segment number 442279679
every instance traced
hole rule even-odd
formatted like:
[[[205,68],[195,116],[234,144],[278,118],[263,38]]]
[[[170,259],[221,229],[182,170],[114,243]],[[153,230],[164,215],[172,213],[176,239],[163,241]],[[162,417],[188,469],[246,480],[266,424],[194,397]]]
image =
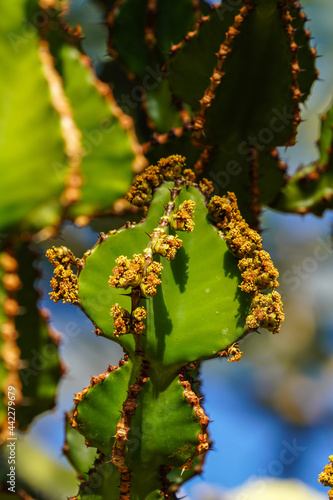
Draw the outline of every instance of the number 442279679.
[[[8,428],[10,436],[14,436],[15,432],[15,389],[13,386],[9,386],[8,389]]]

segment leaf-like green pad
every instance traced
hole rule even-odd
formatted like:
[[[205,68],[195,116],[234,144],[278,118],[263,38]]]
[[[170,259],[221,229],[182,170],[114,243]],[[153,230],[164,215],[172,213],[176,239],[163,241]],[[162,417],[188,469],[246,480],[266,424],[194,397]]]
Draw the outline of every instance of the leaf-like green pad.
[[[112,89],[115,100],[123,111],[133,119],[137,137],[140,143],[147,142],[151,137],[151,130],[148,126],[147,121],[147,114],[145,109],[140,104],[143,98],[142,91],[138,90],[138,80],[130,80],[125,70],[116,59],[112,59],[104,64],[100,77],[103,82],[108,82]],[[149,79],[149,83],[153,84],[158,81],[159,74],[153,79]]]
[[[290,47],[290,42],[281,19],[281,14],[277,1],[272,2],[260,1],[245,19],[232,43],[231,51],[227,56],[223,65],[224,76],[214,92],[215,96],[206,114],[207,120],[204,128],[206,144],[217,144],[222,141],[232,140],[236,137],[247,139],[251,136],[270,147],[274,147],[286,143],[293,133],[293,115],[295,105],[291,89],[293,82],[290,65],[292,58]],[[277,116],[282,114],[286,116],[283,123]]]
[[[157,84],[153,89],[147,91],[146,104],[147,112],[149,117],[153,122],[157,132],[160,133],[166,133],[172,128],[181,126],[181,121],[178,109],[173,101],[169,86],[168,80],[164,79]]]
[[[186,399],[183,393],[183,389],[177,377],[167,388],[161,391],[155,386],[152,379],[146,383],[137,399],[138,405],[131,422],[131,429],[128,436],[129,440],[128,453],[126,462],[132,472],[131,488],[135,491],[140,491],[142,500],[151,491],[160,487],[160,475],[157,469],[162,465],[180,468],[195,455],[198,444],[198,435],[201,431],[200,422],[193,408]],[[145,477],[145,483],[142,482],[142,477]]]
[[[162,55],[164,61],[169,52],[171,45],[179,42],[194,25],[195,17],[194,0],[182,0],[181,2],[178,0],[158,0],[156,11],[156,34],[157,44]]]
[[[177,491],[183,484],[202,472],[202,468],[203,462],[205,455],[200,455],[195,457],[193,461],[193,468],[184,471],[180,469],[174,468],[168,473],[167,477],[171,484],[172,491]]]
[[[278,156],[278,150],[266,150],[266,149],[258,154],[258,162],[259,166],[258,171],[259,203],[261,206],[267,206],[274,201],[280,192],[286,180],[285,175],[285,166]]]
[[[56,201],[63,188],[63,175],[58,175],[54,165],[66,163],[63,140],[61,135],[60,120],[51,103],[50,94],[39,57],[39,37],[31,18],[38,9],[37,3],[26,0],[3,3],[0,24],[0,63],[3,74],[7,76],[1,79],[0,88],[0,156],[2,193],[0,207],[0,231],[12,231],[14,227],[34,209],[44,203]]]
[[[148,0],[124,0],[117,9],[114,22],[112,29],[112,42],[122,60],[130,71],[140,78],[144,77],[146,73],[146,69],[151,63],[151,56],[149,47],[144,42],[144,32],[146,24],[147,10]]]
[[[196,204],[194,232],[187,234],[181,234],[183,245],[172,262],[163,261],[162,283],[153,299],[145,300],[142,304],[148,309],[147,326],[142,344],[146,357],[164,380],[168,380],[167,372],[172,378],[180,367],[193,361],[211,358],[237,339],[243,332],[251,298],[239,290],[240,275],[237,265],[238,260],[230,254],[223,239],[216,229],[208,220],[204,198],[196,188],[183,188],[177,200],[177,204],[189,199],[194,200]],[[124,296],[122,289],[111,288],[108,283],[116,259],[120,254],[131,258],[133,254],[141,253],[148,243],[148,235],[157,225],[166,205],[170,198],[169,190],[174,184],[166,183],[157,190],[146,221],[130,229],[125,229],[109,235],[107,240],[86,253],[85,267],[79,275],[79,294],[83,307],[89,316],[102,331],[103,335],[119,343],[132,354],[134,346],[133,337],[127,334],[118,339],[113,338],[113,323],[109,309],[116,303],[128,310],[130,306],[130,298]]]
[[[295,30],[294,39],[298,46],[297,57],[301,71],[298,77],[298,82],[301,93],[302,93],[301,102],[304,102],[309,96],[313,83],[318,78],[315,62],[315,52],[313,53],[310,46],[310,33],[306,31],[305,26],[307,19],[305,14],[301,10],[300,2],[294,1],[290,7],[290,14],[293,18],[292,25]]]
[[[88,482],[81,485],[79,494],[74,500],[119,500],[119,490],[120,474],[112,463],[104,462],[96,467],[95,471],[90,473]],[[131,490],[131,500],[164,500],[165,498],[161,491],[156,489],[143,497],[138,491]],[[177,497],[171,497],[172,499]]]
[[[281,191],[280,195],[272,206],[274,208],[286,212],[293,212],[303,214],[311,212],[319,216],[327,209],[333,207],[333,159],[332,155],[333,135],[333,107],[331,106],[327,112],[322,118],[321,123],[321,134],[318,142],[319,154],[319,159],[317,163],[305,166],[299,169],[291,179],[289,180]]]
[[[204,92],[209,86],[209,80],[217,63],[216,53],[218,52],[220,46],[225,40],[225,35],[242,5],[235,7],[231,1],[225,0],[222,5],[214,10],[207,21],[199,28],[197,34],[189,40],[184,43],[176,53],[169,58],[167,65],[171,90],[178,98],[187,103],[196,111],[200,108],[199,100],[203,97]]]
[[[75,122],[81,131],[82,137],[83,156],[81,167],[83,179],[83,185],[81,189],[81,200],[71,208],[71,215],[88,215],[105,210],[110,210],[114,202],[125,194],[129,188],[133,175],[132,167],[135,157],[132,147],[128,130],[124,129],[119,120],[112,112],[112,106],[98,88],[96,82],[96,77],[86,61],[75,47],[63,43],[59,45],[53,44],[53,50],[56,60],[56,67],[63,80],[64,90],[70,101]]]
[[[95,385],[89,388],[88,392],[82,396],[82,400],[77,406],[77,414],[75,418],[78,431],[86,438],[90,445],[95,447],[106,456],[110,456],[114,442],[114,436],[116,433],[116,426],[120,418],[120,413],[122,409],[122,403],[126,400],[128,387],[131,382],[133,384],[138,374],[137,362],[133,368],[133,363],[129,360],[126,364],[109,373]]]
[[[169,385],[161,390],[154,383],[154,379],[149,379],[144,385],[136,400],[138,406],[131,420],[128,438],[128,449],[125,461],[131,472],[131,490],[136,498],[145,499],[148,495],[161,487],[159,467],[163,465],[175,467],[181,467],[196,454],[196,448],[198,444],[198,435],[201,431],[200,422],[193,408],[188,402],[184,395],[184,391],[177,377]],[[114,441],[112,437],[116,431],[116,424],[119,420],[123,402],[126,398],[126,390],[129,384],[135,382],[132,362],[128,360],[126,364],[107,375],[104,379],[91,387],[77,407],[78,413],[75,419],[78,425],[78,430],[109,459]]]
[[[323,115],[321,119],[321,130],[320,137],[318,143],[319,152],[320,156],[318,163],[320,167],[327,165],[330,160],[332,150],[333,140],[333,102],[325,115]]]
[[[65,443],[63,450],[67,458],[78,474],[81,479],[87,479],[89,470],[93,465],[98,456],[96,448],[88,447],[85,443],[84,437],[70,425],[70,416],[66,415],[65,432]]]
[[[237,197],[239,209],[250,226],[256,222],[256,216],[251,209],[252,204],[254,201],[252,192],[257,185],[259,195],[257,201],[260,206],[266,206],[274,202],[285,182],[285,176],[284,165],[280,160],[276,150],[272,151],[262,147],[260,151],[251,148],[246,141],[232,141],[230,140],[222,145],[213,152],[209,162],[202,175],[213,182],[214,190],[215,194],[221,196],[226,195],[228,191],[234,192]]]
[[[319,216],[327,209],[333,207],[333,164],[326,170],[320,171],[316,165],[310,165],[303,168],[294,175],[282,190],[278,200],[271,206],[275,209],[285,212],[292,212],[301,214],[312,213]]]
[[[104,462],[97,466],[96,469],[90,472],[88,482],[81,485],[79,494],[74,500],[119,500],[119,488],[120,474],[116,468],[112,463],[106,463]]]
[[[192,0],[184,0],[180,2],[176,0],[162,0],[157,2],[156,12],[148,12],[148,0],[124,0],[120,5],[116,6],[114,22],[111,33],[112,42],[120,57],[130,71],[143,81],[144,87],[150,88],[145,81],[145,77],[150,74],[149,70],[159,70],[163,64],[173,43],[178,43],[192,27],[194,23],[195,12],[193,7]]]

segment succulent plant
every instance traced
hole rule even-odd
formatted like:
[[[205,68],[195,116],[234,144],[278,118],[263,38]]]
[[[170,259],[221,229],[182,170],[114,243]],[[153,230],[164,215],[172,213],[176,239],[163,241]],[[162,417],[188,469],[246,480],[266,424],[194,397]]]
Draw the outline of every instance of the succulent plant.
[[[75,408],[66,417],[66,442],[63,449],[82,481],[77,498],[137,500],[171,498],[185,481],[201,471],[204,458],[211,445],[200,387],[200,362],[219,356],[237,362],[242,355],[237,341],[262,327],[277,334],[284,319],[276,269],[269,254],[261,247],[260,215],[265,206],[285,212],[322,214],[326,208],[332,208],[331,156],[332,144],[332,109],[323,118],[318,161],[289,176],[276,148],[295,145],[301,105],[307,99],[318,74],[315,65],[316,56],[300,2],[292,0],[227,0],[211,8],[204,0],[95,0],[108,31],[108,53],[112,56],[97,76],[91,60],[84,51],[84,32],[68,24],[66,0],[19,0],[4,4],[0,26],[0,60],[6,76],[0,86],[5,128],[1,128],[0,155],[3,191],[0,207],[1,254],[0,258],[1,378],[0,422],[2,443],[8,438],[8,388],[16,387],[17,428],[24,430],[34,417],[53,406],[56,388],[62,369],[46,311],[40,311],[40,293],[36,288],[40,247],[47,239],[58,234],[65,219],[84,227],[101,215],[109,215],[115,224],[107,234],[101,233],[94,247],[77,258],[66,246],[50,246],[46,256],[54,266],[51,299],[79,306],[95,325],[95,333],[119,344],[124,349],[124,359],[91,378],[91,384],[74,397]],[[114,216],[135,218],[141,221],[120,227]]]

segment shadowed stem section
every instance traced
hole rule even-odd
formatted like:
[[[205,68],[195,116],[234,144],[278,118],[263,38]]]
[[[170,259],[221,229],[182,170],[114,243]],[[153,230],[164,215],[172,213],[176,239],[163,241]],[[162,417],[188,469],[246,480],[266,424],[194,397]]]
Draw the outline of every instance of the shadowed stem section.
[[[250,164],[251,191],[252,200],[250,208],[253,216],[253,222],[251,225],[252,228],[259,232],[260,232],[259,215],[260,217],[261,209],[259,202],[260,191],[259,190],[259,165],[258,158],[259,154],[257,149],[255,147],[251,147],[251,156],[252,158]]]
[[[181,370],[179,376],[179,380],[184,390],[184,394],[186,398],[191,405],[194,409],[196,414],[199,419],[201,428],[201,432],[198,436],[198,443],[196,454],[191,458],[187,462],[182,468],[182,472],[191,469],[193,466],[193,459],[197,456],[206,453],[209,449],[209,444],[208,440],[207,427],[209,423],[209,419],[200,404],[199,398],[192,389],[191,384],[186,378],[189,376],[185,368]]]
[[[136,400],[144,385],[148,380],[150,365],[146,359],[143,359],[141,365],[140,373],[135,382],[129,386],[128,396],[123,404],[122,417],[117,426],[117,431],[115,436],[116,440],[112,450],[112,457],[111,462],[115,464],[121,475],[120,480],[120,495],[119,500],[128,500],[130,497],[130,470],[125,463],[126,447],[128,440],[127,436],[130,429],[130,423],[135,410],[138,406]]]
[[[231,51],[235,38],[239,35],[241,26],[250,13],[254,8],[254,6],[249,0],[246,5],[241,9],[239,14],[235,17],[233,26],[230,26],[229,30],[227,31],[225,41],[221,45],[217,55],[218,60],[217,65],[214,69],[209,81],[211,82],[209,88],[205,90],[203,98],[200,100],[201,108],[194,121],[194,130],[192,138],[192,142],[195,147],[202,147],[202,137],[205,121],[206,123],[206,110],[210,107],[215,96],[214,92],[220,84],[225,73],[223,69],[225,61]]]

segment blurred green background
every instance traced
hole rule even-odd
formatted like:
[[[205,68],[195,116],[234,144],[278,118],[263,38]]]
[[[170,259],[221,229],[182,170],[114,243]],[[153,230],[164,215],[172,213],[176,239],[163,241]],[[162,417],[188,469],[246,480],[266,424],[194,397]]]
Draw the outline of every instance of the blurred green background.
[[[308,499],[326,498],[326,491],[316,480],[333,449],[333,214],[328,210],[322,219],[309,215],[302,217],[265,211],[262,216],[264,248],[270,252],[280,273],[280,288],[285,304],[286,319],[279,336],[253,334],[242,342],[243,358],[240,363],[232,364],[222,360],[209,361],[203,364],[203,380],[204,406],[211,420],[210,431],[214,446],[207,459],[203,476],[190,481],[179,496],[186,494],[192,500],[207,499],[246,500],[265,498]],[[38,419],[17,445],[18,467],[23,481],[34,485],[36,498],[61,500],[77,493],[77,479],[61,452],[64,436],[63,412],[71,409],[74,394],[90,383],[91,376],[106,370],[108,364],[117,364],[123,352],[109,342],[92,334],[92,325],[77,308],[58,303],[55,307],[47,297],[52,268],[45,262],[45,275],[41,283],[45,290],[43,305],[51,310],[53,326],[62,333],[61,356],[68,370],[59,387],[57,405],[54,411]],[[320,57],[317,61],[321,79],[315,83],[311,97],[302,110],[303,122],[300,126],[297,145],[280,152],[292,172],[301,164],[316,159],[315,143],[319,130],[319,118],[333,98],[333,6],[331,0],[306,1],[302,2],[310,21],[307,26],[312,31],[314,45]],[[84,47],[100,72],[106,59],[106,30],[97,7],[90,0],[72,0],[69,22],[82,25],[85,36]],[[113,229],[106,218],[95,222],[95,231],[78,228],[70,223],[64,225],[58,238],[44,243],[44,250],[51,245],[66,244],[79,256],[96,242],[98,232]]]

